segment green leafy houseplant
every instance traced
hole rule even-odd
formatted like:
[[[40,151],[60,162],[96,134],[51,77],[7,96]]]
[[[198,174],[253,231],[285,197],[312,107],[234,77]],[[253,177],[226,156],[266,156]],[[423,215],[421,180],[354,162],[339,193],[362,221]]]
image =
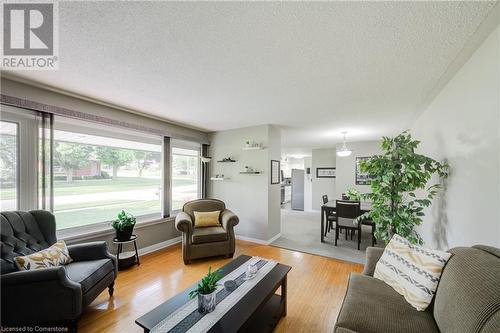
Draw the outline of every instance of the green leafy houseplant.
[[[359,218],[370,218],[376,225],[375,237],[381,239],[387,243],[394,234],[399,234],[415,244],[423,244],[421,236],[415,231],[414,227],[421,224],[424,213],[424,208],[429,206],[441,187],[439,183],[427,185],[433,175],[437,174],[440,179],[446,178],[448,174],[448,165],[437,161],[426,156],[415,153],[420,141],[413,140],[409,132],[406,131],[393,138],[383,137],[381,145],[384,154],[374,156],[368,160],[361,163],[361,170],[370,176],[372,193],[363,194],[362,198],[372,201],[372,210],[364,214]],[[417,197],[416,191],[420,191]]]
[[[213,293],[216,289],[216,287],[220,284],[216,283],[221,279],[220,269],[213,272],[211,271],[211,267],[209,267],[207,275],[201,279],[201,280],[198,284],[196,289],[191,291],[189,294],[189,298],[191,299],[198,295],[207,295]]]
[[[112,226],[116,232],[116,238],[119,240],[126,240],[130,239],[134,227],[136,223],[136,219],[133,215],[123,210],[117,214],[117,219],[112,222]]]
[[[346,191],[345,195],[351,200],[357,201],[361,200],[362,196],[362,194],[357,190],[353,188],[348,188]]]

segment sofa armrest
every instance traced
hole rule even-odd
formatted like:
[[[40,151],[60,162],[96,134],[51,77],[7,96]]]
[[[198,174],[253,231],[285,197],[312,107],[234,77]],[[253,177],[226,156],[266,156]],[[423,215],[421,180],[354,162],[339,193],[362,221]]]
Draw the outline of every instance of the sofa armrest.
[[[377,262],[378,262],[384,251],[384,248],[368,247],[366,251],[366,263],[364,267],[363,273],[364,275],[373,276]]]
[[[179,212],[176,216],[175,222],[175,226],[177,230],[183,233],[190,235],[192,234],[193,224],[193,222],[189,214],[188,214],[184,212]]]
[[[82,294],[81,285],[68,279],[64,266],[57,266],[44,269],[14,272],[1,275],[1,282],[2,287],[1,300],[1,309],[2,325],[34,324],[56,322],[75,320],[80,316],[82,309]],[[53,306],[57,303],[57,307]]]
[[[70,257],[75,261],[87,261],[101,259],[111,259],[115,268],[115,276],[117,275],[117,271],[118,267],[116,257],[108,252],[107,246],[106,242],[102,241],[97,241],[91,242],[69,245],[68,249]]]
[[[232,228],[238,224],[239,222],[239,218],[233,212],[228,209],[225,209],[221,214],[220,219],[221,217],[221,222],[223,227],[227,232],[228,228]]]

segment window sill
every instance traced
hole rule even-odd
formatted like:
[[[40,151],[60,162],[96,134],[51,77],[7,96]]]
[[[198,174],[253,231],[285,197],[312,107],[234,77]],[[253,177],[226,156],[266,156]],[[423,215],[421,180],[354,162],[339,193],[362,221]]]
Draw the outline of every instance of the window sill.
[[[81,241],[98,237],[112,235],[115,233],[114,229],[111,227],[109,222],[100,223],[86,226],[77,227],[60,230],[57,231],[57,239],[62,239],[69,243],[74,243],[78,241]],[[134,230],[140,229],[154,225],[167,222],[173,222],[175,219],[175,217],[169,217],[165,218],[159,218],[150,220],[138,221],[135,226]]]

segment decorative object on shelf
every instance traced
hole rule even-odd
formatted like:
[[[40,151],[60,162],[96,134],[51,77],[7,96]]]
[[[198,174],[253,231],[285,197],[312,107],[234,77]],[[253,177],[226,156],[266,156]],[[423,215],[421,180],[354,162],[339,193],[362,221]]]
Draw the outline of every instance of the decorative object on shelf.
[[[431,205],[431,201],[442,187],[441,182],[429,186],[428,183],[434,174],[441,181],[448,177],[448,164],[439,162],[433,159],[415,152],[420,142],[412,139],[410,132],[406,131],[393,138],[383,137],[381,143],[382,155],[376,155],[360,163],[360,170],[367,174],[370,180],[371,193],[362,194],[362,198],[372,202],[372,209],[357,219],[369,218],[376,224],[376,238],[389,242],[394,233],[404,237],[414,244],[422,244],[423,240],[414,227],[421,224],[425,209]]]
[[[223,159],[216,161],[220,163],[231,162],[236,162],[236,160],[232,159],[229,155],[229,157],[221,158]]]
[[[243,150],[263,150],[264,148],[262,144],[262,143],[253,142],[253,141],[247,140],[245,143],[245,147],[244,145]]]
[[[136,223],[136,218],[131,214],[127,213],[123,210],[117,215],[117,219],[112,222],[111,226],[115,229],[116,235],[116,239],[119,241],[125,241],[130,240],[134,227]]]
[[[356,186],[357,185],[370,185],[370,179],[367,173],[366,172],[362,172],[360,167],[361,163],[362,163],[369,160],[371,158],[369,157],[356,157],[355,181]]]
[[[215,176],[210,178],[210,180],[217,181],[229,180],[229,178],[225,177],[224,174],[218,175],[220,174],[216,174]]]
[[[278,160],[271,160],[271,184],[280,184],[280,161]]]
[[[250,173],[248,172],[253,172],[253,168],[249,166],[247,166],[243,167],[245,168],[245,172]]]
[[[218,285],[218,281],[222,278],[219,270],[212,272],[210,266],[207,275],[201,279],[197,286],[197,288],[189,293],[190,300],[196,296],[198,297],[198,309],[199,313],[205,314],[211,312],[215,309],[216,305],[216,289]]]
[[[342,150],[337,151],[337,156],[342,157],[346,157],[351,155],[352,154],[352,150],[351,150],[347,147],[346,140],[346,136],[347,132],[345,131],[342,132],[343,136],[343,145],[341,149]]]
[[[336,167],[322,167],[320,168],[316,168],[316,178],[336,178]]]

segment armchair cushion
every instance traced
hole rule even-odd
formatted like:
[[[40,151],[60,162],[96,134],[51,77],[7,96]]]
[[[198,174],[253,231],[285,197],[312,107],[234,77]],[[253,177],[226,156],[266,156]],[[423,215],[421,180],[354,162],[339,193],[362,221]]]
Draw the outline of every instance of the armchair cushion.
[[[114,265],[112,260],[108,258],[103,259],[88,261],[80,261],[71,263],[65,266],[66,272],[67,277],[72,281],[76,282],[80,284],[82,289],[82,293],[84,294],[97,284],[100,280],[104,278],[109,273],[114,271]]]
[[[218,226],[218,227],[195,228],[193,232],[192,239],[193,244],[209,243],[214,242],[222,241],[226,241],[228,238],[226,230],[222,227]]]
[[[205,227],[220,226],[219,218],[220,214],[220,211],[206,212],[202,212],[194,211],[195,221],[194,219],[195,228],[201,227]]]
[[[24,256],[18,256],[14,258],[15,266],[20,270],[26,270],[45,269],[51,267],[57,266],[61,266],[72,262],[72,258],[70,256],[64,240],[60,240],[51,246],[43,250]]]

